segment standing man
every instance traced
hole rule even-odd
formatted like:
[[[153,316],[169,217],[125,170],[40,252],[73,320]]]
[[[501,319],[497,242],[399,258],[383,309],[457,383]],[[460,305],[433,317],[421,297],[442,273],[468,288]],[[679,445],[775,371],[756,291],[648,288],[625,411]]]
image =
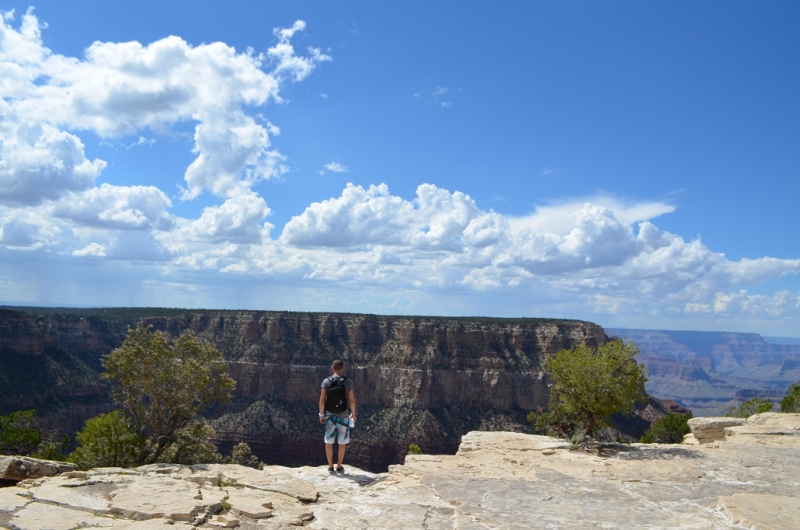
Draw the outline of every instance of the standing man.
[[[325,434],[324,439],[329,473],[334,473],[333,460],[333,442],[338,441],[338,463],[335,472],[344,473],[344,469],[342,465],[347,445],[350,441],[350,420],[356,421],[356,406],[352,380],[343,375],[344,363],[340,360],[334,360],[331,367],[333,374],[325,379],[322,383],[319,404],[319,421],[325,425]]]

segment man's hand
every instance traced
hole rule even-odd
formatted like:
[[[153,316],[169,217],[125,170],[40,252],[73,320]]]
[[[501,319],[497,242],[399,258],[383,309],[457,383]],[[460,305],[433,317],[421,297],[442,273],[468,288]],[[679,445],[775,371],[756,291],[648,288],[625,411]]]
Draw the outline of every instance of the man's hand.
[[[319,422],[324,424],[326,421],[326,419],[324,415],[319,417]]]

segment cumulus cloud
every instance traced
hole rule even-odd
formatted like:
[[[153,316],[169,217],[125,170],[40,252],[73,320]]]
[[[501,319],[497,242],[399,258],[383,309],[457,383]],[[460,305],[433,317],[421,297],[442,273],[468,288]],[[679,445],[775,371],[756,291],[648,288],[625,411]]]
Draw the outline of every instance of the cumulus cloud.
[[[104,183],[99,187],[66,196],[54,205],[53,215],[79,223],[91,226],[127,230],[169,230],[175,225],[175,219],[167,211],[172,205],[166,195],[154,186],[115,186]]]
[[[0,202],[32,204],[90,187],[106,165],[102,160],[89,161],[84,157],[83,145],[74,131],[90,130],[104,138],[138,134],[145,129],[160,133],[181,122],[195,122],[194,151],[197,156],[185,173],[186,187],[184,199],[193,199],[206,190],[225,198],[242,192],[259,181],[282,174],[281,155],[270,148],[269,134],[277,134],[275,127],[261,125],[243,111],[243,106],[260,106],[271,100],[280,101],[279,88],[283,79],[298,81],[308,76],[318,64],[331,58],[312,47],[306,56],[297,55],[289,39],[306,26],[299,20],[291,28],[275,30],[279,42],[264,54],[256,54],[251,50],[241,53],[221,42],[193,46],[175,35],[148,44],[96,42],[87,49],[83,60],[56,54],[44,46],[39,22],[31,10],[24,15],[19,29],[14,29],[4,17],[0,25],[0,116],[3,125],[0,129]],[[263,68],[268,57],[273,70],[267,72]]]
[[[460,192],[453,193],[430,184],[423,184],[417,188],[417,198],[413,201],[406,201],[390,194],[386,184],[364,188],[349,183],[340,197],[312,204],[301,215],[293,217],[285,227],[280,239],[287,244],[296,246],[361,247],[365,245],[403,246],[432,249],[436,248],[453,250],[463,247],[462,238],[486,244],[497,239],[496,218],[480,219],[491,214],[482,213],[470,197]]]
[[[249,243],[260,243],[263,237],[268,235],[272,227],[269,223],[261,224],[265,217],[269,215],[270,211],[264,200],[253,192],[249,192],[234,196],[226,200],[219,206],[205,208],[199,219],[192,221],[182,220],[179,229],[178,239],[184,238],[190,241],[203,241]],[[177,235],[171,234],[169,239],[174,239]]]
[[[56,199],[68,192],[87,189],[94,184],[94,180],[107,165],[104,161],[97,159],[90,161],[85,158],[83,142],[77,137],[47,124],[38,125],[16,124],[3,121],[0,125],[0,204],[21,205],[36,205],[48,199]],[[0,110],[0,119],[6,118]]]
[[[272,235],[271,211],[255,184],[285,173],[286,158],[271,144],[281,130],[252,108],[281,101],[281,86],[308,78],[329,56],[316,47],[299,54],[291,42],[306,28],[302,20],[273,32],[277,43],[264,52],[238,51],[224,43],[193,45],[174,35],[148,44],[96,42],[79,58],[62,56],[44,47],[41,24],[30,10],[15,28],[6,14],[0,23],[0,252],[5,260],[2,281],[11,277],[9,266],[39,257],[49,263],[99,266],[113,260],[116,265],[105,270],[147,271],[149,285],[164,285],[169,292],[196,292],[208,285],[230,285],[225,278],[259,279],[273,288],[279,285],[315,304],[322,293],[335,304],[345,292],[349,309],[377,311],[398,307],[425,312],[481,313],[483,300],[492,300],[508,314],[523,314],[537,306],[542,316],[633,315],[685,315],[690,318],[800,319],[800,294],[785,289],[772,294],[754,294],[747,291],[790,274],[800,274],[800,259],[753,257],[734,261],[701,243],[657,228],[655,220],[677,210],[668,201],[624,199],[608,194],[540,204],[527,215],[513,217],[480,207],[468,194],[423,182],[409,199],[391,193],[387,184],[364,186],[348,184],[339,195],[310,204]],[[88,133],[122,146],[151,145],[165,135],[190,130],[192,158],[183,174],[179,198],[190,201],[206,193],[207,205],[195,219],[174,216],[169,196],[156,186],[120,186],[102,182],[109,165],[89,153],[81,136]],[[412,96],[425,104],[448,107],[459,91],[440,87]],[[348,172],[347,165],[332,160],[319,171]],[[219,298],[210,298],[208,304],[219,306]]]

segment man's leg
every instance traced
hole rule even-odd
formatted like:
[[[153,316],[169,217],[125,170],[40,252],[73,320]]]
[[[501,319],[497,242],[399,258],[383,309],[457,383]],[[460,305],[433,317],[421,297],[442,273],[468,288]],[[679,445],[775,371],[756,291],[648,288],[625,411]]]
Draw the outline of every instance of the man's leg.
[[[327,444],[326,442],[325,447],[326,455],[328,463],[329,468],[333,468],[333,444]]]
[[[343,461],[347,446],[346,444],[339,444],[338,451],[338,467],[342,467]]]

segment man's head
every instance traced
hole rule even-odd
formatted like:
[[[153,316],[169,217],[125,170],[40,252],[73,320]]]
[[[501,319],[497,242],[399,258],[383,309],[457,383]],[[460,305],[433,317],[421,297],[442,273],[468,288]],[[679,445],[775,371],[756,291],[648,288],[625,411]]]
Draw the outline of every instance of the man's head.
[[[343,371],[344,365],[343,361],[337,359],[333,361],[331,367],[334,372],[334,373],[339,374]]]

